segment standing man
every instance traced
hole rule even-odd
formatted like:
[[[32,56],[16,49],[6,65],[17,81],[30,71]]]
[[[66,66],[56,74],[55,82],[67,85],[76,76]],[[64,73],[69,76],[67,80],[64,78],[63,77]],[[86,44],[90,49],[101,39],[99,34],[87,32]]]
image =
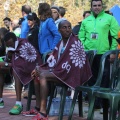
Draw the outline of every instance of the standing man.
[[[103,7],[103,5],[102,0],[92,0],[91,3],[91,15],[82,21],[81,27],[78,36],[79,38],[82,42],[84,46],[85,50],[97,50],[97,54],[94,59],[92,67],[92,71],[93,75],[92,79],[90,79],[89,85],[94,85],[94,82],[95,84],[97,78],[98,72],[99,67],[100,59],[102,55],[103,54],[109,50],[113,50],[117,48],[117,43],[115,39],[116,37],[117,39],[117,34],[119,30],[119,26],[117,22],[114,17],[104,12]],[[101,86],[104,87],[109,87],[109,75],[110,65],[108,60],[107,59],[105,66],[105,70],[104,72]],[[110,31],[112,38],[112,43],[110,47],[108,37],[109,32]],[[99,108],[101,107],[99,103],[101,102],[96,102],[95,104],[95,108]]]
[[[59,24],[62,20],[66,20],[67,19],[63,17],[65,13],[60,14],[62,13],[60,12],[64,12],[66,11],[61,11],[62,8],[58,9],[60,8],[56,6],[52,6],[51,8],[52,14],[52,16],[55,22],[57,29]]]
[[[31,11],[31,7],[27,5],[23,5],[21,10],[22,14],[22,15],[24,19],[21,25],[21,33],[20,38],[26,38],[29,30],[29,28],[27,20],[27,16]]]
[[[21,32],[21,28],[18,23],[19,23],[19,20],[18,19],[14,19],[14,21],[13,19],[10,27],[10,32],[12,32],[18,37],[20,37]]]
[[[78,35],[82,21],[79,21],[81,22],[77,22],[79,23],[73,27],[72,32],[76,35]],[[87,18],[90,14],[90,11],[84,11],[83,15],[83,19]]]
[[[3,19],[5,27],[6,27],[8,31],[10,30],[11,20],[11,19],[7,17]]]
[[[64,7],[60,6],[59,7],[59,18],[63,18],[61,19],[66,20],[66,18],[64,18],[64,16],[66,13],[66,9]]]

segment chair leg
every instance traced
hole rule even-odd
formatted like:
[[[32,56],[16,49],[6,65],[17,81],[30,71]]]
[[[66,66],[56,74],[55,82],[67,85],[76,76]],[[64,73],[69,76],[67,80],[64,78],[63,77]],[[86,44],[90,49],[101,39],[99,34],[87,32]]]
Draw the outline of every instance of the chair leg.
[[[76,102],[76,101],[78,94],[79,91],[77,90],[76,89],[74,95],[70,109],[69,116],[68,115],[68,120],[71,120],[72,118],[72,116]]]
[[[65,103],[66,99],[66,95],[68,87],[63,87],[62,90],[62,94],[60,104],[59,113],[58,120],[62,120],[63,116]]]
[[[47,114],[49,114],[50,109],[52,102],[52,100],[54,96],[55,87],[56,88],[54,84],[51,84],[51,90],[49,100],[47,107]]]
[[[103,103],[102,101],[103,105],[103,120],[108,120],[108,113],[109,103],[108,99],[103,99]]]
[[[87,120],[93,120],[94,114],[94,109],[95,97],[94,96],[90,97],[89,95],[89,104],[88,115]]]
[[[82,97],[82,92],[79,92],[78,99],[78,103],[79,113],[79,117],[83,117],[83,110]]]
[[[109,120],[116,120],[116,115],[118,108],[118,99],[115,100],[115,96],[113,99],[111,97],[110,104],[110,109]]]
[[[116,120],[120,120],[120,111],[118,117]]]
[[[30,109],[31,104],[31,100],[34,88],[34,81],[32,80],[29,84],[29,88],[28,95],[27,104],[26,111],[29,111]]]

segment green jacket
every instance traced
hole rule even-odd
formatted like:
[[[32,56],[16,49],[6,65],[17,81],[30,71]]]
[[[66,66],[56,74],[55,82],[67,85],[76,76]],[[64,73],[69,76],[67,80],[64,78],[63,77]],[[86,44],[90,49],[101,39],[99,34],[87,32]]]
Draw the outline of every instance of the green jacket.
[[[78,35],[79,39],[81,40],[84,46],[85,50],[97,50],[97,54],[103,54],[107,51],[109,50],[113,50],[117,48],[117,44],[116,40],[114,38],[118,38],[117,37],[118,31],[119,31],[119,27],[118,23],[114,17],[108,14],[107,14],[103,11],[101,12],[100,12],[98,16],[95,18],[93,15],[93,13],[88,17],[82,21],[81,27]],[[113,38],[112,38],[112,44],[110,48],[108,37],[109,32],[110,30],[111,36],[115,37]],[[97,39],[95,39],[91,38],[92,34],[94,34],[94,33],[97,35]]]

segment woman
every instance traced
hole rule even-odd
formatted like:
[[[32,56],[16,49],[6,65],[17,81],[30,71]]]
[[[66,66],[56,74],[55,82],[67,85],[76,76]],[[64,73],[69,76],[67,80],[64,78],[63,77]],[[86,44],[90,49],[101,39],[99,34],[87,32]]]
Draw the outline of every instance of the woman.
[[[40,3],[39,6],[38,10],[38,14],[40,17],[40,21],[39,34],[38,38],[39,50],[41,54],[43,54],[47,52],[51,52],[55,47],[60,40],[61,38],[61,36],[57,29],[57,28],[52,17],[52,13],[50,7],[50,5],[46,3]]]
[[[38,40],[39,26],[38,28],[39,24],[39,20],[36,14],[37,13],[31,12],[33,13],[29,13],[27,17],[28,21],[28,24],[30,28],[27,36],[28,41],[38,50],[39,50],[38,47]]]

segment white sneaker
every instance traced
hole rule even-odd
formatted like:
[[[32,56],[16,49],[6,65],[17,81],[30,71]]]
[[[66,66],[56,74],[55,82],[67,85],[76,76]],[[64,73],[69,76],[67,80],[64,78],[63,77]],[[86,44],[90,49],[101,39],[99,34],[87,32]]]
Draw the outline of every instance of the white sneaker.
[[[12,83],[11,85],[6,85],[5,84],[4,89],[15,89],[15,87]]]
[[[103,114],[103,108],[100,109],[100,114]]]
[[[83,111],[85,112],[83,113],[88,113],[88,107],[85,107]]]

